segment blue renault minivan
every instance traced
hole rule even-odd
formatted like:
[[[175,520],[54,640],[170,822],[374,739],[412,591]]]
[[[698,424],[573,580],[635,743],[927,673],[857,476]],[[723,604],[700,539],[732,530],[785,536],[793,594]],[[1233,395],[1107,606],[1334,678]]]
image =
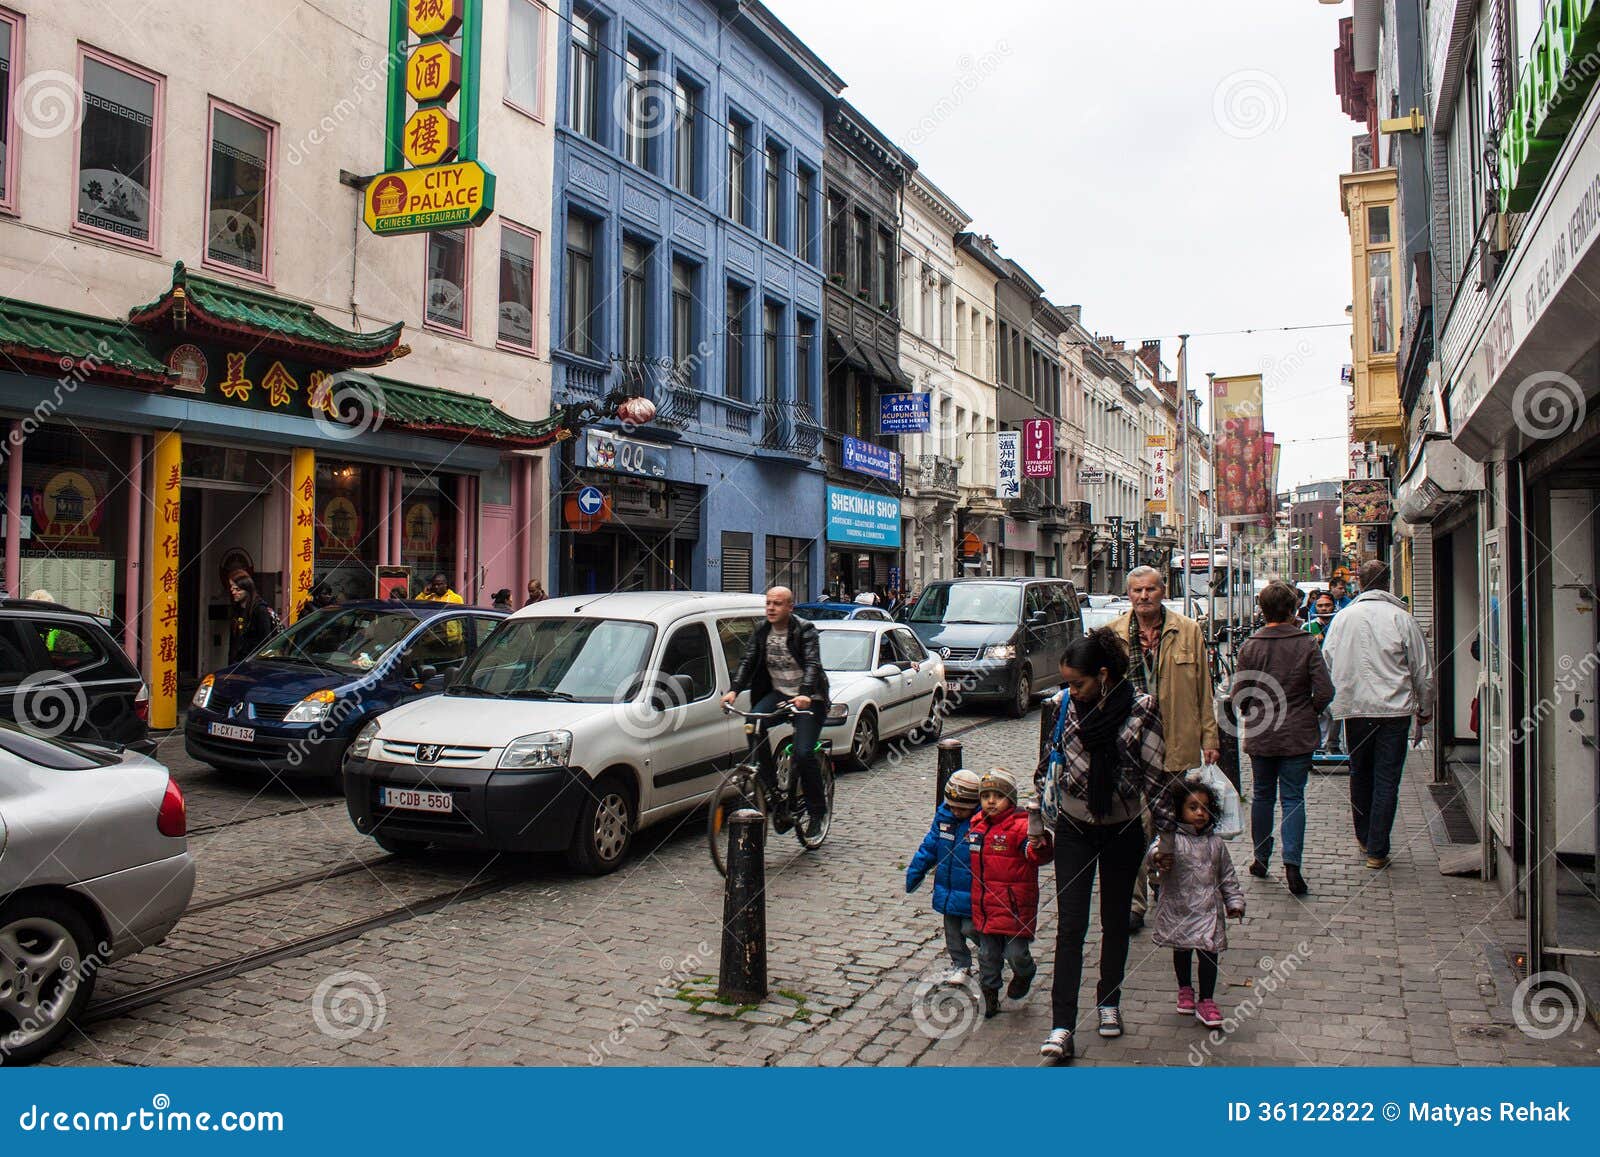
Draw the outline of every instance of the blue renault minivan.
[[[193,697],[185,725],[185,749],[191,757],[217,768],[299,776],[338,777],[348,743],[373,716],[408,701],[443,691],[447,675],[459,668],[506,615],[502,612],[453,604],[372,600],[344,604],[318,611],[272,638],[248,658],[205,677]]]

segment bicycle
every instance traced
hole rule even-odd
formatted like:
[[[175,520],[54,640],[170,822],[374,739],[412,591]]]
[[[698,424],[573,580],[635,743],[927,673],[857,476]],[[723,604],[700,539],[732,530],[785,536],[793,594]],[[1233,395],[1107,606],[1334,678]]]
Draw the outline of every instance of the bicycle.
[[[792,734],[777,750],[774,761],[777,796],[770,800],[758,766],[759,745],[769,742],[770,727],[791,720],[795,711],[790,703],[782,703],[771,713],[745,712],[727,705],[723,711],[743,717],[749,746],[745,759],[725,776],[714,791],[710,803],[707,832],[711,858],[719,873],[726,876],[728,852],[728,818],[739,809],[752,808],[761,813],[767,823],[774,814],[787,818],[798,841],[808,852],[822,845],[831,827],[834,796],[831,741],[819,740],[815,751],[829,809],[816,836],[807,836],[809,813],[794,754]]]

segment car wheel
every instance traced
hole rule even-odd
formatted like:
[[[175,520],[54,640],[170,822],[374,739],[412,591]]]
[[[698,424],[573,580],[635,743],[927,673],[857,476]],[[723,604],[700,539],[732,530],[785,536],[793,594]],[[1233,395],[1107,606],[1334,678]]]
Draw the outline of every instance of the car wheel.
[[[615,871],[621,864],[630,846],[635,824],[633,799],[618,776],[603,776],[589,787],[585,801],[580,808],[572,842],[567,851],[567,860],[574,869],[588,875],[603,875]]]
[[[425,854],[429,846],[425,841],[396,838],[384,834],[380,832],[373,837],[378,846],[391,855],[407,858],[416,858]]]
[[[852,738],[851,756],[856,765],[863,770],[869,767],[877,755],[879,746],[879,736],[875,714],[869,709],[863,708]]]
[[[1013,718],[1021,718],[1026,715],[1032,704],[1032,690],[1031,673],[1027,667],[1023,667],[1019,673],[1014,697],[1007,707],[1008,714]]]
[[[936,691],[932,697],[929,715],[911,734],[914,741],[925,745],[935,743],[941,738],[945,720],[944,697]]]
[[[89,1003],[99,962],[94,934],[85,918],[69,904],[47,897],[23,898],[0,905],[0,1065],[29,1064],[50,1052]]]

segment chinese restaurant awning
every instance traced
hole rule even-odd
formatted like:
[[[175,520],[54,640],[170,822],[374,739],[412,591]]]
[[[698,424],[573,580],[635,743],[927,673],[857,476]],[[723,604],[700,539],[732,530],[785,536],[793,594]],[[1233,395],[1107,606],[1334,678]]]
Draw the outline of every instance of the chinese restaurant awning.
[[[454,437],[463,441],[514,449],[535,449],[546,447],[568,437],[584,423],[572,411],[581,407],[559,407],[547,418],[533,423],[508,415],[487,398],[439,388],[423,386],[382,378],[373,378],[382,393],[383,424],[427,434]]]
[[[154,389],[165,387],[175,377],[147,348],[143,335],[121,321],[110,320],[11,299],[0,299],[0,369],[57,377],[71,376],[79,380],[99,380]]]
[[[400,343],[402,322],[366,334],[347,330],[319,316],[309,304],[192,274],[180,261],[174,266],[172,286],[155,301],[130,311],[129,322],[151,328],[165,325],[187,334],[335,368],[379,366],[408,352]]]

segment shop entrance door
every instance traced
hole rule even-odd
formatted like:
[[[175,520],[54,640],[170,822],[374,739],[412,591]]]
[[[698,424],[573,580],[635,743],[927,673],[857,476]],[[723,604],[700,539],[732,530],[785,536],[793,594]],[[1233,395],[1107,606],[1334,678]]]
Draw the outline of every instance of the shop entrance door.
[[[181,696],[187,694],[186,688],[227,663],[231,621],[228,574],[241,569],[253,575],[262,598],[282,616],[281,536],[269,536],[268,529],[282,524],[269,516],[276,505],[272,489],[185,481],[180,518],[180,552],[178,658]]]

